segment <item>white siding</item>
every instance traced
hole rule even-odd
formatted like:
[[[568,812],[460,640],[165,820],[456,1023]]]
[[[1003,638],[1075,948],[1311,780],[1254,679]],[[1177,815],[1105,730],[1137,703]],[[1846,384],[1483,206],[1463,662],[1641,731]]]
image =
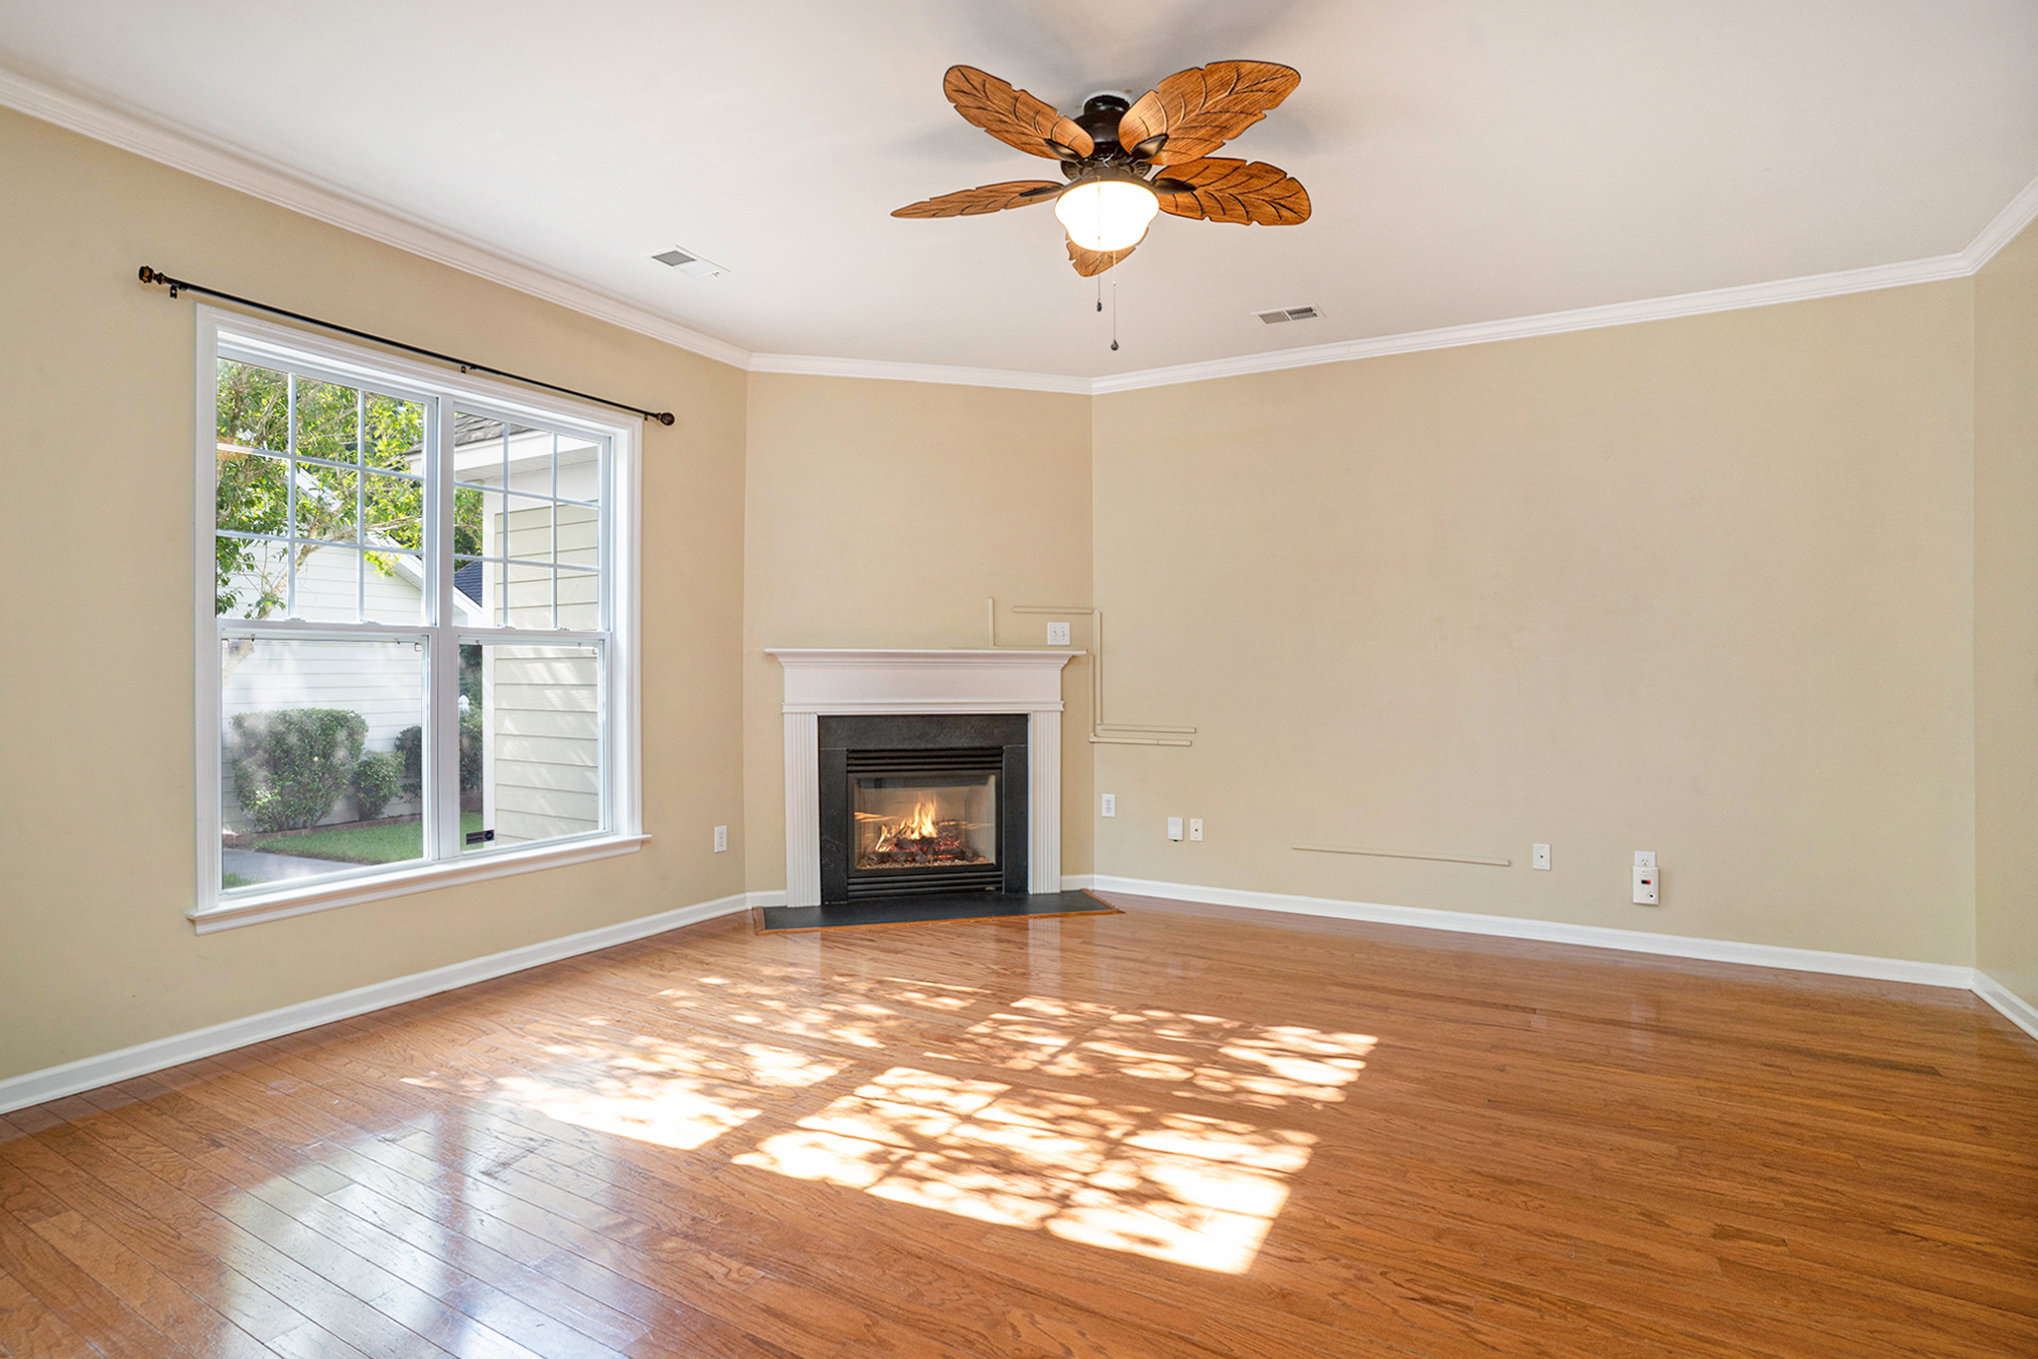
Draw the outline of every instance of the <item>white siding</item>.
[[[601,825],[600,661],[590,648],[499,646],[488,647],[484,667],[491,753],[491,816],[497,845],[555,838],[598,830]]]
[[[593,832],[601,827],[600,661],[588,648],[493,646],[484,651],[484,685],[488,740],[486,813],[498,846]],[[487,525],[486,541],[504,543],[508,556],[550,561],[553,548],[553,506],[518,509]],[[543,629],[553,626],[553,572],[510,566],[506,600],[509,624]],[[557,534],[560,559],[595,565],[599,512],[586,506],[557,505]],[[560,627],[591,629],[599,623],[595,575],[564,572],[559,588]]]

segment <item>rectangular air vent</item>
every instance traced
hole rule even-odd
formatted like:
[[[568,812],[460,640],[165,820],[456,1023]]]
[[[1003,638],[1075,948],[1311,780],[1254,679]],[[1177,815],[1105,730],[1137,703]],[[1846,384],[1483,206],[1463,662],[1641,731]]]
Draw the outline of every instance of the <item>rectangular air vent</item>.
[[[1256,313],[1257,318],[1265,324],[1275,324],[1312,319],[1316,319],[1320,314],[1316,306],[1299,306]]]
[[[651,258],[676,269],[691,277],[714,277],[727,272],[723,267],[685,250],[676,248],[655,254]]]

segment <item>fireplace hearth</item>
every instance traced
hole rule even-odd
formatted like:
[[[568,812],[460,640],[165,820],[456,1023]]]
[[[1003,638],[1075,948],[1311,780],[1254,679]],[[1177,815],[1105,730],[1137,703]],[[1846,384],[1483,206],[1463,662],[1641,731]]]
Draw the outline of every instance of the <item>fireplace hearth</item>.
[[[824,905],[919,893],[1027,891],[1027,719],[1021,714],[942,714],[829,716],[819,721],[821,898]]]

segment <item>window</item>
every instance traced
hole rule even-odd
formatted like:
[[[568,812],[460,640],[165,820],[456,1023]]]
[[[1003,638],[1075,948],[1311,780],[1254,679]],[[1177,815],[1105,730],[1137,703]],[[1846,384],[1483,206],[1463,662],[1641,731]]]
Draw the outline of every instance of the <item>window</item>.
[[[198,594],[199,878],[194,920],[210,929],[637,847],[635,769],[633,430],[580,407],[211,309],[200,309]]]

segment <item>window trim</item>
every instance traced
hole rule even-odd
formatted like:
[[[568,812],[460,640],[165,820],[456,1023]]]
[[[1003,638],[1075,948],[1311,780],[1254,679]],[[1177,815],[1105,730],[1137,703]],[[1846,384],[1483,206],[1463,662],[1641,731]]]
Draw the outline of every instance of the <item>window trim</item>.
[[[539,400],[523,389],[225,309],[196,306],[193,531],[195,873],[189,918],[200,933],[636,851],[643,844],[640,704],[641,428],[589,403],[548,395]],[[609,440],[606,583],[610,598],[604,687],[607,830],[530,846],[387,868],[371,866],[314,880],[306,886],[221,898],[221,696],[217,657],[221,620],[215,612],[214,568],[217,367],[221,345],[271,356],[275,362],[394,396],[427,399],[570,429]],[[473,626],[450,617],[451,571],[442,571],[435,616],[445,637],[572,641],[575,634]],[[370,637],[419,634],[418,626],[278,619],[261,629],[270,634]],[[427,479],[428,554],[435,550],[440,505],[454,483],[451,458],[439,458],[437,477]],[[443,731],[441,768],[457,778],[457,731]]]

